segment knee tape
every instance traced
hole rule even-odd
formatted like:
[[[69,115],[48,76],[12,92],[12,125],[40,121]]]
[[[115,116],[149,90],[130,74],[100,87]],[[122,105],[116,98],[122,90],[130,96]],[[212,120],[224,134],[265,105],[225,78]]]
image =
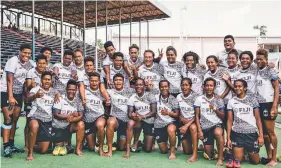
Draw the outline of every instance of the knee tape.
[[[12,123],[7,123],[9,124],[3,123],[2,125],[3,129],[11,129]]]

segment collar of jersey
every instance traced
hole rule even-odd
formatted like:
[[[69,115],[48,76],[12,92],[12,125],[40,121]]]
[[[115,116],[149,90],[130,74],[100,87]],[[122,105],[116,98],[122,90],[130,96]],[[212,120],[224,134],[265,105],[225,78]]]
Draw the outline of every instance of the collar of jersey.
[[[136,95],[138,98],[143,98],[146,92],[144,90],[144,94],[140,97],[141,96],[138,96],[137,92]]]
[[[209,102],[213,100],[215,97],[215,95],[212,95],[214,96],[210,99],[207,98],[206,94],[203,95],[205,99]]]
[[[136,64],[139,59],[138,57],[134,63],[131,59],[132,58],[129,58],[129,62],[134,65],[135,64]]]
[[[143,66],[147,69],[152,69],[154,66],[154,62],[153,62],[151,67],[150,68],[145,65]]]
[[[115,92],[119,93],[123,91],[124,91],[124,86],[123,89],[119,91],[118,90],[114,88]]]
[[[95,91],[91,89],[90,85],[89,87],[88,87],[91,92],[98,92],[99,90],[99,88]]]
[[[192,89],[191,91],[187,97],[184,97],[184,94],[182,92],[182,98],[186,100],[187,99],[193,94],[193,93]]]

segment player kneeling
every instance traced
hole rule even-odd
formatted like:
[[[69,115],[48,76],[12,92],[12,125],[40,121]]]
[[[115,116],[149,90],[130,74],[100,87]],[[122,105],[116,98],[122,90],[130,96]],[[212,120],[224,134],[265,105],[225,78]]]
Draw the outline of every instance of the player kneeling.
[[[33,154],[34,146],[37,141],[37,145],[35,150],[40,153],[46,153],[51,140],[52,124],[52,108],[56,92],[52,87],[51,89],[52,81],[52,76],[50,72],[46,71],[42,73],[41,80],[41,85],[34,88],[33,87],[27,97],[27,101],[32,102],[32,108],[30,112],[27,117],[29,131],[28,136],[28,155],[26,160],[30,161],[34,159]]]
[[[255,97],[250,96],[246,94],[247,87],[247,83],[243,80],[238,79],[234,83],[234,90],[237,96],[233,97],[228,103],[227,107],[228,111],[227,130],[227,144],[229,149],[232,149],[233,155],[234,160],[229,160],[226,167],[232,167],[239,168],[241,162],[243,158],[243,152],[246,150],[249,154],[250,163],[257,164],[260,162],[259,149],[264,143],[262,125],[259,110],[259,106],[258,102]],[[258,133],[256,132],[258,128]]]
[[[104,156],[103,146],[104,144],[105,129],[106,121],[104,117],[105,107],[104,109],[103,102],[105,101],[102,95],[100,88],[100,75],[96,72],[93,72],[89,73],[89,87],[87,87],[85,91],[86,101],[85,110],[83,119],[85,123],[85,132],[86,138],[90,152],[95,150],[95,145],[96,139],[95,141],[96,134],[97,134],[99,146],[99,151],[98,151],[100,156]]]
[[[84,132],[85,128],[84,123],[82,120],[83,114],[83,110],[82,101],[76,97],[77,88],[77,84],[75,80],[70,79],[67,83],[66,90],[66,95],[64,95],[60,98],[59,102],[55,103],[53,107],[53,116],[54,114],[52,125],[53,129],[52,138],[56,146],[53,151],[53,155],[67,155],[67,147],[66,149],[67,142],[70,138],[72,133],[76,133],[76,152],[75,152],[78,156],[82,156],[83,154],[81,150],[84,136]]]
[[[135,87],[136,93],[131,96],[128,102],[128,115],[130,119],[128,123],[127,131],[127,138],[126,153],[123,158],[128,158],[130,157],[130,153],[131,147],[130,148],[132,138],[134,133],[134,128],[136,128],[143,129],[144,137],[145,141],[144,142],[145,147],[144,150],[146,152],[151,152],[152,150],[153,141],[154,127],[154,117],[156,113],[157,109],[157,103],[156,99],[154,95],[148,92],[145,92],[145,83],[143,79],[139,77],[136,81]]]

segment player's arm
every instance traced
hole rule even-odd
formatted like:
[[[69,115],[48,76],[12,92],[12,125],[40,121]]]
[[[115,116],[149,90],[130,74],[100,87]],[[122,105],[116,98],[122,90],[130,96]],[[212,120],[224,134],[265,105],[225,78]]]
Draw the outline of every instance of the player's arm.
[[[144,116],[145,119],[153,117],[155,117],[157,112],[157,102],[154,102],[150,104],[150,112],[145,115]]]
[[[224,97],[229,93],[230,89],[228,86],[227,84],[227,86],[223,93],[220,97],[222,98],[226,98]]]
[[[133,76],[133,73],[132,75],[127,61],[124,61],[123,63],[123,67],[126,73],[130,78],[130,80]]]
[[[133,119],[133,115],[132,115],[134,112],[134,106],[132,106],[128,105],[128,117],[131,119]]]
[[[190,125],[195,122],[195,118],[193,116],[193,118],[189,120],[185,119],[186,118],[181,119],[183,117],[180,113],[180,118],[181,122],[183,123],[185,127],[189,128]]]
[[[34,101],[36,98],[41,98],[43,95],[43,93],[38,91],[39,90],[34,88],[32,89],[31,90],[28,94],[26,98],[27,101],[30,102]]]
[[[8,96],[8,100],[11,105],[13,105],[17,104],[17,102],[13,96],[13,87],[14,73],[5,72],[7,73],[7,88]]]
[[[256,120],[256,124],[258,128],[259,133],[259,137],[262,137],[263,139],[263,130],[261,120],[259,109],[258,107],[257,107],[253,109],[254,111],[254,115]]]
[[[66,120],[69,116],[69,114],[61,114],[61,110],[53,108],[52,112],[53,111],[54,118],[61,120]]]
[[[277,109],[279,97],[279,84],[278,80],[274,80],[273,82],[272,80],[272,85],[274,89],[274,95],[273,104],[270,112],[270,116],[273,120],[277,115]]]
[[[179,114],[179,109],[173,109],[172,112],[168,112],[168,116],[169,116],[173,118],[178,118]]]
[[[195,112],[195,122],[197,127],[198,133],[198,138],[202,140],[203,140],[204,136],[203,138],[203,134],[200,123],[200,107],[196,107],[194,108]]]
[[[83,113],[81,112],[77,112],[78,114],[78,116],[73,116],[73,122],[77,122],[81,121],[83,117]]]
[[[110,102],[110,98],[109,95],[106,90],[105,85],[102,81],[100,84],[100,91],[107,104]]]
[[[85,91],[85,87],[83,82],[79,81],[78,84],[79,93],[81,97],[82,101],[82,104],[86,104]]]
[[[213,109],[214,111],[221,120],[223,120],[225,115],[225,109],[221,107],[217,109]]]
[[[233,122],[233,113],[232,109],[228,109],[227,113],[228,111],[227,122],[227,140],[229,141],[230,140],[230,136]]]

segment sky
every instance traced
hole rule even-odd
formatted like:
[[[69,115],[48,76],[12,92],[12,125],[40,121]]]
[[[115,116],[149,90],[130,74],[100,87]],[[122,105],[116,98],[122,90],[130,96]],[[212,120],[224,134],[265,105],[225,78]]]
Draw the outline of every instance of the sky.
[[[241,0],[234,1],[228,0],[188,0],[184,1],[158,0],[161,4],[171,12],[171,18],[159,21],[151,21],[149,24],[149,32],[150,36],[180,36],[181,29],[185,36],[224,36],[227,34],[231,34],[235,36],[256,36],[260,32],[253,29],[253,25],[263,25],[267,26],[267,36],[281,36],[281,22],[280,18],[281,14],[281,0],[270,0],[266,1],[257,0],[253,1]],[[86,41],[90,43],[94,41],[94,30],[88,30],[86,33]],[[129,25],[121,26],[121,36],[129,36]],[[105,28],[98,28],[98,38],[105,42]],[[138,23],[132,25],[132,35],[139,36],[139,27]],[[113,34],[119,34],[118,26],[110,27]],[[142,35],[146,37],[146,23],[142,23]],[[185,10],[181,9],[185,7]]]

